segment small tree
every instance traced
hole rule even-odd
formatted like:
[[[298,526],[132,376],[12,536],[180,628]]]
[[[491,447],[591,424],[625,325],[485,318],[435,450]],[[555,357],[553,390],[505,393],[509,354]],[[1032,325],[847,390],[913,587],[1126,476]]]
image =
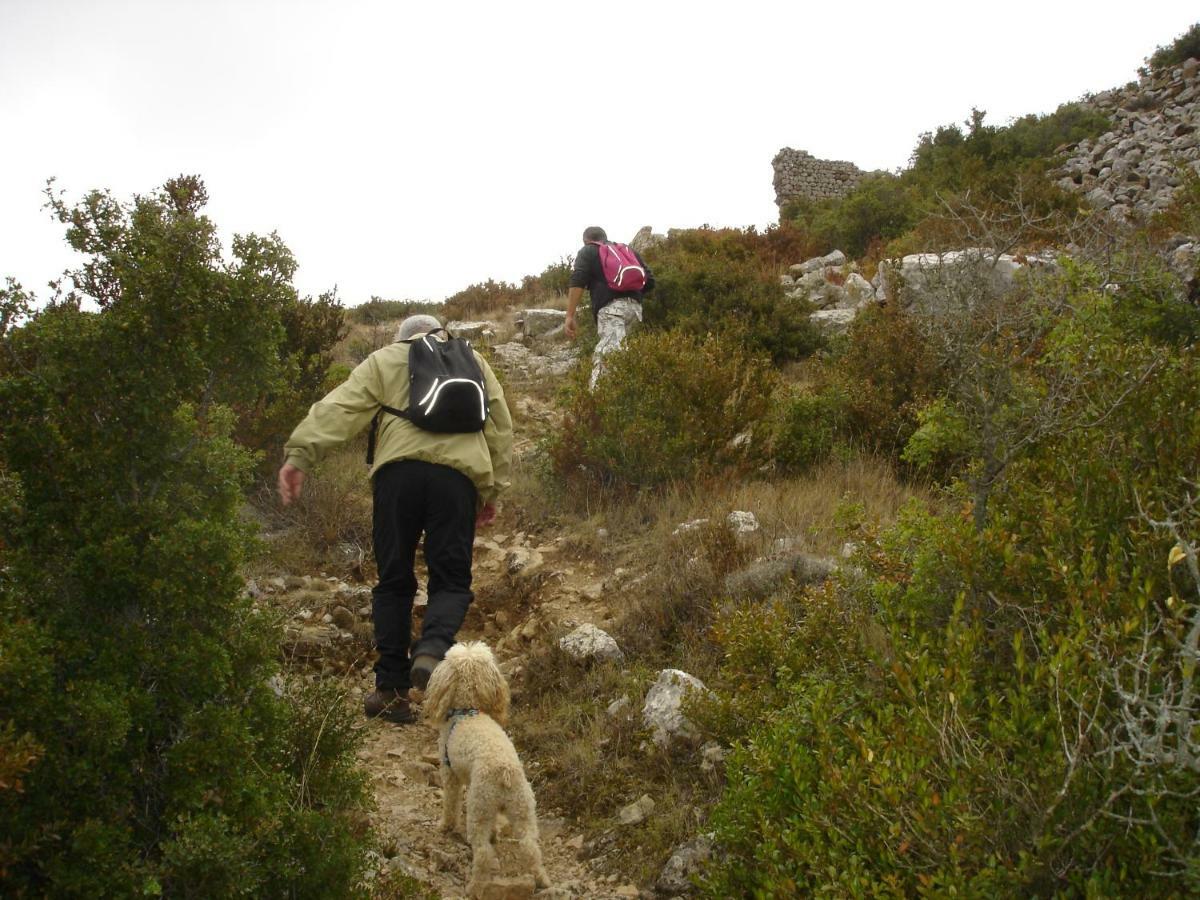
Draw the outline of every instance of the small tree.
[[[14,283],[0,294],[0,549],[0,876],[12,893],[33,895],[336,896],[352,892],[364,860],[346,814],[363,803],[362,785],[348,761],[355,745],[344,712],[326,696],[286,705],[269,685],[277,639],[271,621],[244,596],[239,570],[253,538],[237,514],[253,456],[233,440],[235,408],[258,409],[263,391],[279,383],[294,261],[277,237],[237,236],[231,263],[222,260],[213,223],[200,213],[207,197],[201,180],[183,176],[127,205],[96,191],[74,208],[51,198],[72,246],[88,257],[68,289],[39,311]]]

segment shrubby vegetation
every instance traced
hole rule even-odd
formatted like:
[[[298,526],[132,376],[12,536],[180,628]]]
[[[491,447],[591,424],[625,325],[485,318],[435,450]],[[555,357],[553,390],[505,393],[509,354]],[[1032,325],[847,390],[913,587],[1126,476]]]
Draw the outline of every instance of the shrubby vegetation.
[[[735,439],[763,417],[775,378],[765,358],[751,354],[737,335],[711,335],[701,340],[679,331],[640,333],[607,357],[606,370],[593,392],[586,389],[586,367],[581,367],[568,406],[565,423],[551,451],[556,471],[566,479],[584,478],[625,487],[647,487],[721,471],[746,457]]]
[[[1011,200],[1018,189],[1023,190],[1023,200],[1036,214],[1078,208],[1078,197],[1063,192],[1043,177],[1058,147],[1103,133],[1110,127],[1107,118],[1076,103],[1068,103],[1047,116],[1027,115],[1005,126],[987,125],[984,112],[976,109],[962,126],[951,124],[922,135],[905,170],[897,175],[880,174],[867,177],[845,199],[820,201],[793,201],[783,210],[780,218],[810,232],[823,253],[836,247],[855,257],[871,252],[877,258],[884,246],[916,228],[924,219],[941,211],[945,202],[969,194],[979,203]]]
[[[357,739],[341,700],[328,689],[295,691],[276,676],[277,626],[244,593],[240,569],[254,538],[237,514],[255,457],[233,438],[236,432],[268,434],[272,414],[314,387],[341,316],[331,297],[303,303],[290,285],[294,262],[278,238],[239,234],[233,241],[233,262],[222,261],[214,226],[201,212],[207,198],[200,180],[183,176],[128,204],[96,191],[73,208],[51,198],[72,246],[87,256],[71,290],[37,311],[16,284],[0,293],[0,544],[0,830],[0,869],[9,895],[344,896],[354,893],[364,867],[363,780],[352,768]]]
[[[1200,431],[1188,409],[1200,384],[1190,326],[1175,328],[1179,291],[1153,263],[1138,264],[1136,241],[1109,258],[1071,263],[1045,282],[1000,300],[979,293],[956,333],[917,330],[935,375],[917,396],[892,395],[893,411],[905,407],[910,456],[944,459],[947,507],[913,508],[894,531],[859,531],[856,566],[827,588],[811,593],[785,591],[770,604],[737,608],[714,626],[726,663],[720,703],[709,726],[737,747],[726,794],[713,820],[727,854],[710,872],[706,890],[712,897],[824,893],[996,895],[1190,893],[1200,888],[1194,730],[1200,722],[1192,633],[1200,635],[1200,571],[1193,566],[1198,518],[1194,502]],[[830,426],[845,428],[848,415],[829,386],[802,397],[817,436],[785,442],[801,460],[818,456]],[[1125,275],[1118,295],[1101,289],[1115,270]],[[851,353],[873,326],[869,318],[850,342]]]
[[[565,417],[548,450],[554,490],[606,498],[613,534],[655,518],[624,500],[653,493],[664,557],[617,634],[637,658],[630,676],[608,666],[587,671],[551,650],[525,683],[548,711],[517,728],[545,747],[542,774],[586,819],[609,821],[612,795],[662,785],[667,809],[644,834],[660,850],[700,824],[722,845],[703,882],[709,896],[1190,894],[1200,891],[1199,788],[1200,557],[1197,552],[1197,304],[1160,260],[1161,241],[1200,228],[1200,179],[1189,179],[1178,205],[1143,231],[1105,234],[1044,177],[1057,147],[1107,128],[1105,120],[1071,103],[1052,114],[989,127],[982,115],[922,136],[904,173],[870,177],[843,201],[792,206],[778,229],[681,231],[646,254],[659,282],[645,304],[646,329],[615,354],[594,393],[582,363],[565,390]],[[0,876],[14,894],[343,896],[360,892],[367,845],[351,714],[331,688],[298,688],[276,673],[277,624],[243,595],[239,571],[254,538],[237,515],[259,449],[274,448],[306,404],[346,376],[328,357],[346,325],[335,296],[301,300],[290,285],[295,263],[277,237],[237,236],[231,262],[222,261],[200,181],[183,177],[128,205],[95,193],[73,208],[51,199],[73,246],[88,256],[72,290],[39,311],[16,284],[0,293]],[[862,312],[844,337],[825,341],[778,284],[785,266],[836,247],[871,261],[906,250],[989,245],[1019,252],[1073,243],[1072,255],[999,295],[966,278],[943,284],[941,319],[896,303]],[[701,783],[667,753],[645,760],[636,716],[612,724],[606,700],[624,688],[645,689],[662,655],[696,667],[716,694],[688,711],[732,752],[722,799],[707,823],[691,815],[722,788],[716,775]],[[764,602],[733,602],[724,578],[775,547],[774,533],[824,554],[851,540],[853,559],[823,588],[766,587]],[[306,497],[292,541],[306,560],[367,542],[361,487],[331,476]],[[861,455],[939,493],[881,529],[851,496],[834,517],[838,464]],[[517,285],[487,281],[452,296],[440,313],[454,319],[559,301],[572,265],[565,258]],[[737,480],[736,490],[797,505],[755,539],[740,542],[722,523],[731,488],[703,508],[710,525],[683,543],[670,516]],[[390,322],[426,307],[375,298],[350,314],[355,355],[390,339]],[[1150,63],[1173,66],[1195,28]],[[815,470],[835,486],[789,479]],[[584,731],[563,753],[564,729]]]
[[[443,307],[444,314],[449,319],[468,319],[512,306],[524,307],[537,306],[555,300],[565,294],[573,262],[571,258],[564,258],[547,266],[541,274],[524,276],[520,285],[490,280],[472,285],[447,298]]]
[[[1030,270],[1007,292],[994,291],[986,274],[967,270],[927,287],[937,298],[921,310],[896,303],[862,312],[847,334],[807,361],[750,430],[781,473],[801,472],[862,452],[889,459],[899,473],[941,486],[939,502],[912,505],[897,526],[881,530],[844,510],[855,558],[832,583],[814,591],[786,586],[765,602],[733,604],[713,585],[712,606],[694,610],[696,621],[710,621],[718,669],[706,678],[719,700],[691,708],[713,737],[734,747],[726,790],[710,821],[722,848],[703,881],[709,896],[904,895],[1183,895],[1200,891],[1200,822],[1193,801],[1199,784],[1200,606],[1196,492],[1200,431],[1190,409],[1200,384],[1195,349],[1200,312],[1161,257],[1166,237],[1194,233],[1200,218],[1200,188],[1189,178],[1174,208],[1144,229],[1108,231],[1045,185],[1044,171],[1055,148],[1105,124],[1066,106],[1051,118],[1028,117],[1005,129],[989,129],[976,114],[966,133],[953,128],[922,138],[909,174],[867,182],[857,194],[794,226],[812,242],[794,260],[838,244],[848,249],[995,246],[1016,252],[1071,243],[1073,256]],[[672,335],[701,333],[705,313],[740,304],[743,326],[723,338],[792,358],[761,342],[782,303],[766,286],[780,272],[744,236],[701,232],[678,235],[650,259],[669,289],[647,301],[647,320],[665,349]],[[623,425],[644,422],[644,412],[596,392],[596,410],[576,395],[557,459],[564,477],[586,464],[582,447],[607,446],[613,479],[626,467]],[[667,462],[651,482],[669,484],[730,465],[722,441],[688,449],[696,468],[678,465],[673,425],[661,433],[647,427],[634,459]],[[671,377],[672,396],[702,396],[711,372],[701,365]],[[651,378],[628,387],[614,369],[612,385],[634,397]],[[603,426],[596,415],[604,402],[623,410]],[[686,654],[702,654],[704,641],[691,634]]]
[[[1200,59],[1200,23],[1196,23],[1178,37],[1170,44],[1158,47],[1146,61],[1150,71],[1157,72],[1176,66],[1190,58]]]
[[[919,412],[933,398],[946,380],[924,336],[913,321],[897,304],[866,309],[856,318],[837,352],[815,362],[809,369],[809,383],[780,398],[771,424],[773,457],[785,472],[801,472],[820,462],[837,447],[879,454],[895,462],[918,427]]]
[[[645,304],[648,332],[591,395],[576,389],[553,457],[560,478],[592,477],[671,490],[767,457],[782,476],[808,472],[863,453],[889,462],[900,476],[939,491],[934,502],[913,503],[896,526],[879,529],[848,503],[840,515],[855,554],[834,581],[818,590],[786,585],[763,602],[735,604],[713,580],[707,605],[690,592],[686,611],[694,630],[641,627],[639,649],[694,661],[718,697],[691,707],[709,734],[734,748],[724,795],[709,822],[721,847],[703,882],[709,896],[908,895],[1186,895],[1200,890],[1199,755],[1200,574],[1196,493],[1200,431],[1189,409],[1199,385],[1195,354],[1200,312],[1162,256],[1200,222],[1200,181],[1189,178],[1174,209],[1146,227],[1109,229],[1045,177],[1059,148],[1108,128],[1105,118],[1070,103],[1053,114],[990,127],[982,115],[923,136],[904,173],[869,178],[843,201],[794,206],[772,235],[708,230],[681,232],[646,254],[660,282]],[[846,336],[826,342],[806,339],[806,312],[784,302],[776,281],[786,265],[836,247],[872,259],[918,250],[989,246],[1018,254],[1071,246],[1071,257],[1028,268],[1009,291],[997,291],[986,273],[965,271],[933,285],[933,306],[912,310],[902,301],[861,312]],[[753,436],[751,455],[731,455],[728,439],[680,440],[699,429],[665,417],[662,394],[699,405],[730,378],[711,371],[731,350],[687,368],[677,363],[710,335],[792,365],[760,386],[772,399],[738,426]]]
[[[346,310],[346,319],[353,324],[371,326],[401,320],[411,315],[429,312],[436,310],[436,306],[427,302],[407,300],[390,300],[372,296],[370,300]]]
[[[235,404],[238,423],[235,434],[239,444],[262,452],[262,463],[257,470],[262,474],[273,474],[278,460],[276,454],[305,408],[324,393],[327,374],[332,362],[332,349],[346,334],[343,309],[333,292],[320,295],[317,299],[301,298],[292,290],[283,290],[278,309],[264,308],[260,327],[266,327],[277,314],[283,329],[283,339],[277,344],[274,371],[258,385],[251,398]],[[291,264],[281,269],[280,276],[291,280]]]
[[[699,229],[680,232],[646,253],[646,260],[655,275],[656,286],[644,303],[645,323],[652,328],[676,329],[699,337],[715,331],[736,331],[751,350],[768,353],[776,362],[804,357],[820,345],[820,336],[808,318],[809,308],[803,303],[781,303],[779,275],[788,265],[811,256],[814,245],[805,233],[786,228],[773,228],[761,234],[754,229]]]

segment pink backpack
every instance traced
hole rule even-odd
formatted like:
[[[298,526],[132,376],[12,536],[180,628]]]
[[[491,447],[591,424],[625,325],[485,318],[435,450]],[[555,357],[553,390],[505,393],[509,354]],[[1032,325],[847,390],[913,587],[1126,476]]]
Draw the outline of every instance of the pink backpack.
[[[597,243],[602,270],[609,288],[617,292],[630,292],[643,290],[646,283],[646,272],[634,251],[624,244],[612,242],[613,243]]]

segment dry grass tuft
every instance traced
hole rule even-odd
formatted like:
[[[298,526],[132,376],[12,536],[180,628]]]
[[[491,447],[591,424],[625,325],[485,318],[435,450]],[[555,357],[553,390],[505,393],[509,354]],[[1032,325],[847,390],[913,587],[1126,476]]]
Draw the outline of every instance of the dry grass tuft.
[[[275,566],[285,571],[298,572],[317,569],[363,581],[373,574],[372,535],[372,493],[364,458],[364,443],[360,438],[333,452],[307,477],[300,500],[286,508],[280,506],[271,486],[264,489],[263,504],[269,508],[276,530],[271,540],[270,557]]]

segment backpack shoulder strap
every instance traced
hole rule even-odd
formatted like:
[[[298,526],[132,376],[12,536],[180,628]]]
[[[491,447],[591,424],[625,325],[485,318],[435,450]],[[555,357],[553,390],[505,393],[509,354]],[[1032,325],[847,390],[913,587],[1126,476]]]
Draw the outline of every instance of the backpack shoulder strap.
[[[383,414],[387,413],[405,419],[410,419],[408,412],[385,405],[381,405],[371,422],[368,434],[368,439],[366,455],[366,465],[373,465],[378,431]]]

